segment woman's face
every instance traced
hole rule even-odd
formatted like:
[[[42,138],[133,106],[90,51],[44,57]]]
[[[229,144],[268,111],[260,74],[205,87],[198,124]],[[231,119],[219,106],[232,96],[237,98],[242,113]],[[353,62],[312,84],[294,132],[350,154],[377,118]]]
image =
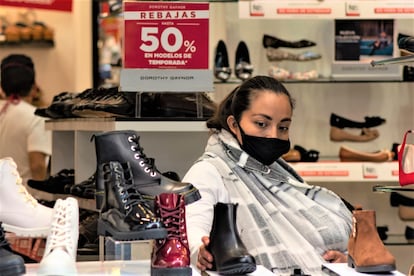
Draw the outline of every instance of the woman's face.
[[[270,138],[278,138],[284,140],[289,140],[289,130],[291,122],[292,110],[288,96],[282,93],[274,93],[273,91],[265,90],[255,94],[255,95],[251,100],[250,107],[242,113],[241,119],[239,123],[246,135]],[[242,139],[238,125],[233,116],[229,116],[227,121],[231,130],[236,136],[240,144],[242,144]]]

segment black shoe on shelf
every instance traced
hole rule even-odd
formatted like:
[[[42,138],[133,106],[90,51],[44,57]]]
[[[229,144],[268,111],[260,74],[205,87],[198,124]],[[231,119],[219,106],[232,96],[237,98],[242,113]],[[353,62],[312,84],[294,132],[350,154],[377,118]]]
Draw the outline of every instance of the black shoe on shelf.
[[[405,35],[403,34],[399,34],[398,37],[398,46],[400,50],[404,50],[414,55],[414,36]]]
[[[217,44],[215,52],[214,67],[214,75],[217,79],[223,81],[221,82],[225,82],[230,78],[232,71],[229,64],[229,61],[227,49],[225,42],[223,40],[219,40],[218,44]]]
[[[288,41],[280,39],[276,37],[264,34],[262,43],[264,48],[269,48],[267,47],[274,48],[284,47],[289,48],[304,48],[314,46],[317,44],[315,42],[304,39],[297,41]]]
[[[346,128],[370,128],[378,126],[385,123],[387,121],[379,116],[375,116],[371,117],[367,116],[364,117],[365,121],[363,122],[359,122],[355,121],[345,118],[333,113],[331,113],[330,120],[330,126],[336,127],[341,129]]]
[[[243,81],[248,79],[252,77],[253,69],[253,65],[251,64],[250,57],[247,45],[244,41],[240,41],[238,45],[236,50],[235,63],[235,74],[237,78]]]
[[[96,191],[95,172],[93,175],[86,180],[78,184],[74,184],[70,189],[70,194],[71,194],[78,197],[88,199],[94,199],[95,197]]]
[[[63,169],[56,174],[51,176],[47,180],[41,181],[30,179],[28,180],[28,184],[29,188],[34,189],[38,191],[44,192],[52,194],[69,194],[71,185],[74,185],[74,169]]]

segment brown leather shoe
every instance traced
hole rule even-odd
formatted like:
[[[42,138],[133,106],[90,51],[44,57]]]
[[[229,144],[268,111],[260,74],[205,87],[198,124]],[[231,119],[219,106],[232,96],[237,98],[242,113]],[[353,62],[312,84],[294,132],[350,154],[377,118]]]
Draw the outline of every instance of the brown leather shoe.
[[[360,135],[353,134],[342,129],[337,127],[332,126],[330,129],[330,140],[332,141],[339,142],[343,141],[360,142],[366,142],[371,141],[379,137],[379,132],[375,129],[373,129],[363,128]]]
[[[349,147],[341,145],[339,152],[339,157],[341,162],[381,162],[392,161],[393,159],[394,153],[389,150],[383,150],[375,152],[364,152],[349,148]]]

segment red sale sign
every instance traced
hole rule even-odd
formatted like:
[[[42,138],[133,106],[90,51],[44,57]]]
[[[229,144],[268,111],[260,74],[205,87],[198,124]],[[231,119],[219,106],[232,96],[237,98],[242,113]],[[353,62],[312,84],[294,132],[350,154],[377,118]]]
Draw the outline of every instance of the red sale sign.
[[[163,2],[124,2],[124,68],[157,69],[208,69],[209,6],[209,3],[199,3]]]
[[[29,8],[41,9],[52,10],[71,12],[72,10],[72,0],[54,0],[50,1],[28,0],[0,0],[0,6],[11,6]]]

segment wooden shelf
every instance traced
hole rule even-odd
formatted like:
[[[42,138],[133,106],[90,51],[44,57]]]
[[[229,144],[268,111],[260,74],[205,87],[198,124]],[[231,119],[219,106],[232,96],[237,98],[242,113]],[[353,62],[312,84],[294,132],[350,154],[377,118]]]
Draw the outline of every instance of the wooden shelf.
[[[134,120],[135,119],[127,120],[116,120],[113,118],[72,118],[68,119],[46,120],[46,130],[63,131],[109,131],[116,130],[139,129],[140,132],[207,132],[207,129],[205,125],[205,121],[186,121],[182,120],[172,121],[160,121],[140,119]]]

